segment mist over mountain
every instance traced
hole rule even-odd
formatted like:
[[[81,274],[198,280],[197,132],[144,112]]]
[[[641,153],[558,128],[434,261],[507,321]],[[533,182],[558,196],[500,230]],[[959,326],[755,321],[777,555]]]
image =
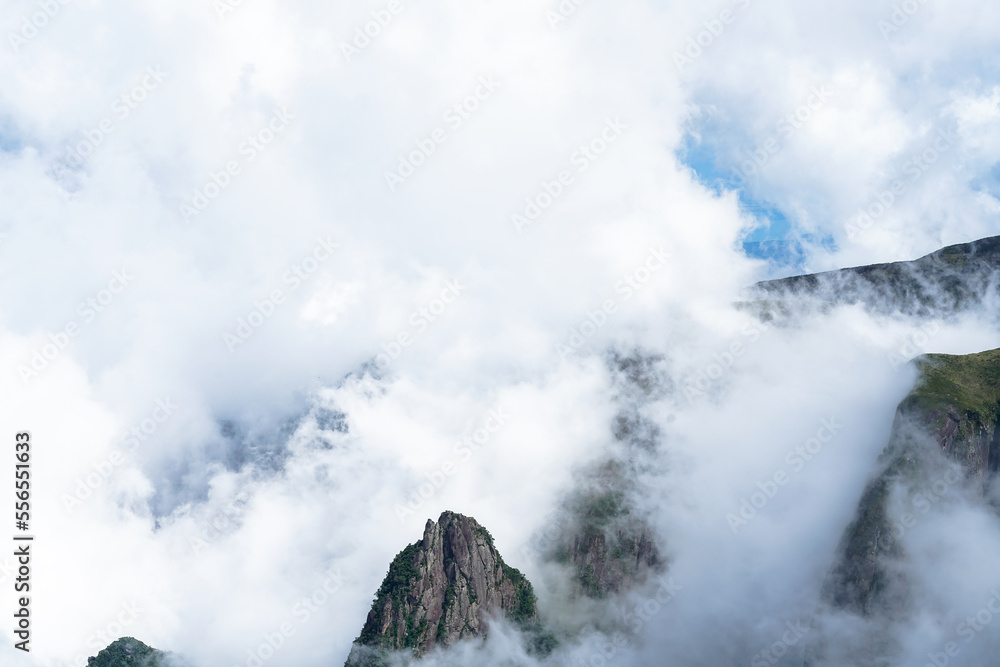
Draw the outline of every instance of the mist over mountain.
[[[751,305],[768,318],[787,313],[795,305],[828,309],[838,306],[859,304],[873,312],[883,314],[899,314],[924,318],[942,318],[978,308],[990,309],[995,307],[1000,287],[1000,236],[947,247],[913,261],[888,263],[793,277],[759,283],[750,292],[755,298]]]
[[[658,494],[670,499],[679,475],[691,474],[692,456],[685,463],[667,437],[683,404],[725,407],[725,394],[710,394],[672,373],[669,353],[608,351],[603,360],[617,413],[607,415],[608,442],[591,461],[578,467],[552,513],[528,538],[515,558],[526,564],[528,577],[505,563],[490,532],[474,519],[448,510],[426,524],[422,539],[401,550],[392,561],[345,664],[371,667],[413,663],[453,665],[516,659],[520,664],[567,665],[589,660],[638,660],[664,631],[654,624],[661,614],[697,629],[697,622],[669,614],[687,596],[691,569],[715,564],[684,562],[685,530],[705,530],[666,520],[649,501]],[[812,588],[785,592],[776,604],[800,612],[775,631],[778,638],[750,658],[750,665],[905,665],[921,640],[931,660],[944,656],[958,664],[980,664],[995,649],[989,627],[1000,592],[994,587],[974,616],[961,617],[962,603],[977,585],[989,587],[994,570],[970,567],[967,559],[986,552],[1000,530],[1000,350],[964,355],[925,354],[912,361],[904,385],[911,387],[895,409],[882,401],[885,442],[877,452],[867,444],[858,466],[811,463],[835,455],[844,433],[877,441],[836,413],[821,418],[813,436],[787,451],[781,468],[761,480],[724,516],[734,540],[763,522],[769,537],[786,532],[781,522],[765,518],[775,504],[788,516],[795,508],[782,500],[795,489],[796,475],[818,467],[817,483],[832,469],[849,491],[830,494],[839,506],[814,539],[820,546],[802,581]],[[942,250],[917,261],[798,277],[755,286],[767,299],[740,306],[760,314],[757,335],[801,330],[817,317],[829,325],[858,305],[875,316],[935,322],[935,336],[965,315],[980,313],[995,287],[994,238]],[[117,642],[96,658],[101,667],[115,667],[168,658],[131,639]],[[247,654],[263,663],[292,637],[283,627]],[[714,647],[697,646],[698,655],[724,661],[736,645],[720,642]],[[350,434],[348,414],[337,410],[336,428],[311,427],[343,438]],[[698,583],[705,595],[727,596],[710,577]],[[933,641],[921,623],[937,617],[940,629]],[[752,625],[732,625],[733,636],[753,634]],[[890,351],[886,366],[898,368]],[[732,350],[732,372],[740,355]],[[435,476],[422,486],[433,491]]]
[[[990,2],[718,0],[356,2],[0,0],[0,431],[31,438],[29,527],[8,529],[33,537],[28,592],[13,547],[0,552],[0,615],[30,608],[30,631],[0,623],[0,667],[84,667],[94,661],[185,660],[195,667],[338,667],[359,654],[395,665],[837,665],[990,665],[996,660],[997,517],[991,351],[1000,348],[996,275],[1000,204],[1000,6]],[[0,487],[14,491],[17,459],[8,451]]]

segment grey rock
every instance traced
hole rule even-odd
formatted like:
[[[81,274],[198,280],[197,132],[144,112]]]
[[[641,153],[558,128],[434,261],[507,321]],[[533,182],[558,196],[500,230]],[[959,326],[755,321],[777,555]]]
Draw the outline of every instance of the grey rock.
[[[491,620],[505,618],[527,629],[537,629],[536,599],[531,585],[519,571],[507,565],[497,551],[490,533],[473,519],[453,512],[444,512],[437,522],[428,520],[421,540],[408,546],[393,560],[346,665],[375,665],[384,663],[389,651],[407,651],[418,657],[437,646],[450,646],[462,640],[487,636]]]

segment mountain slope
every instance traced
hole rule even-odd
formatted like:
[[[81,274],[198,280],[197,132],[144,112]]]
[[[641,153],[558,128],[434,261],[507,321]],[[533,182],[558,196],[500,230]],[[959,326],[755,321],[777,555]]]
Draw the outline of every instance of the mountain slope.
[[[611,433],[615,443],[603,456],[577,472],[575,488],[560,502],[558,521],[551,524],[534,541],[535,555],[540,561],[560,563],[571,580],[568,590],[557,584],[548,592],[558,595],[570,594],[564,604],[578,607],[579,598],[601,599],[628,592],[645,583],[649,578],[666,570],[668,560],[660,551],[659,538],[633,500],[644,492],[639,487],[644,474],[653,467],[661,439],[660,428],[641,410],[663,395],[670,376],[660,367],[665,359],[633,350],[626,354],[614,351],[607,360],[615,384],[619,409],[611,425]]]
[[[862,304],[871,311],[887,314],[897,313],[925,317],[941,317],[981,305],[987,297],[997,295],[1000,276],[1000,237],[991,237],[972,242],[947,247],[913,261],[886,263],[794,277],[759,283],[749,290],[749,300],[740,305],[768,319],[790,315],[792,311],[817,307],[821,309],[839,305]]]
[[[923,373],[917,387],[900,404],[889,445],[882,456],[880,471],[869,484],[860,501],[856,517],[843,536],[839,558],[824,586],[823,597],[836,607],[867,615],[883,611],[905,594],[905,585],[894,586],[888,563],[903,556],[897,524],[901,519],[889,513],[889,498],[894,485],[900,484],[911,494],[936,494],[934,484],[971,484],[982,494],[1000,469],[1000,431],[1000,349],[966,356],[928,355],[915,361]],[[936,474],[935,455],[941,455],[961,466],[962,476],[946,471]]]

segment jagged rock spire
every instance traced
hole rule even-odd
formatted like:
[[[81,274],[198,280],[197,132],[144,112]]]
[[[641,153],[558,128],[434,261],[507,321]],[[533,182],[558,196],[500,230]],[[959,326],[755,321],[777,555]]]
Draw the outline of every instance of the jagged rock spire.
[[[534,624],[537,616],[536,599],[531,585],[519,571],[505,564],[495,547],[490,533],[473,519],[453,512],[444,512],[437,522],[428,520],[421,540],[408,546],[394,559],[380,588],[347,664],[352,666],[379,664],[379,656],[390,650],[409,650],[418,656],[438,645],[448,646],[464,639],[486,636],[491,619],[502,617],[525,627]]]

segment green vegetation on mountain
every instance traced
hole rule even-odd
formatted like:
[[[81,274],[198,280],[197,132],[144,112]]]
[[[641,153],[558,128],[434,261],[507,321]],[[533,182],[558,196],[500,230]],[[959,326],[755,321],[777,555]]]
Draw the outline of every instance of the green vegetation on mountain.
[[[371,609],[381,608],[391,601],[397,607],[403,606],[411,583],[419,575],[419,570],[415,561],[419,555],[422,542],[418,541],[405,547],[392,561],[387,574],[376,594],[376,598]],[[359,639],[360,642],[371,645],[377,645],[379,641],[378,633],[374,630],[374,626],[366,625]]]
[[[142,642],[131,637],[125,637],[115,641],[105,649],[99,652],[97,656],[88,660],[88,667],[168,667],[167,653],[152,648]]]
[[[1000,421],[1000,349],[967,355],[926,355],[913,361],[921,373],[916,387],[900,404],[890,442],[881,458],[882,470],[868,485],[859,503],[855,517],[842,538],[839,557],[824,585],[824,597],[835,606],[868,616],[900,606],[907,595],[907,585],[897,577],[893,580],[891,562],[904,556],[900,527],[903,520],[890,512],[891,493],[895,487],[915,498],[934,494],[933,483],[941,484],[941,455],[962,467],[955,481],[985,489],[1000,467],[1000,442],[997,438]]]
[[[384,665],[391,651],[403,651],[419,657],[436,646],[449,646],[459,641],[488,635],[489,623],[496,617],[503,617],[521,628],[536,643],[539,636],[544,637],[537,619],[537,601],[531,584],[522,573],[506,564],[498,552],[491,534],[472,518],[445,511],[437,522],[428,521],[422,539],[408,546],[394,558],[375,598],[365,624],[346,664],[353,666]]]
[[[922,373],[921,380],[916,388],[903,403],[903,408],[927,411],[934,411],[939,415],[935,420],[935,426],[942,427],[949,409],[953,409],[970,422],[991,426],[1000,421],[1000,349],[974,354],[958,356],[954,355],[932,354],[919,358],[916,362]],[[974,434],[964,433],[968,437]]]

